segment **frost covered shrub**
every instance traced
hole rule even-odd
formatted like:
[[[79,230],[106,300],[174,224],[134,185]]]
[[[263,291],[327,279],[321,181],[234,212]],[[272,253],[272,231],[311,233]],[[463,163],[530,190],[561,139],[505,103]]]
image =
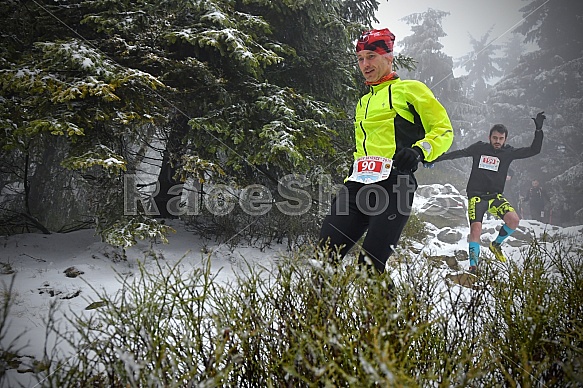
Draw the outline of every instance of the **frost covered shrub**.
[[[80,350],[74,358],[51,359],[49,369],[41,376],[44,386],[144,387],[149,386],[179,387],[194,386],[214,387],[411,386],[575,386],[581,383],[583,328],[581,321],[583,273],[580,252],[555,245],[534,243],[526,254],[523,266],[509,264],[507,280],[486,262],[479,288],[466,292],[457,286],[448,286],[433,268],[420,262],[410,262],[384,275],[370,274],[347,261],[337,266],[312,259],[319,253],[309,249],[275,260],[272,268],[249,266],[240,270],[236,278],[220,282],[211,274],[209,265],[187,272],[180,263],[170,268],[160,264],[157,271],[141,269],[140,277],[124,279],[123,288],[114,296],[102,295],[102,304],[91,313],[73,317],[77,333],[60,333],[61,337]],[[393,291],[389,286],[392,280],[397,284]]]
[[[183,217],[188,225],[201,235],[223,242],[233,247],[243,244],[247,244],[264,249],[272,245],[285,243],[290,250],[318,237],[320,222],[318,218],[310,212],[298,215],[288,215],[281,212],[274,206],[267,213],[260,215],[249,214],[236,205],[231,211],[224,215],[213,214],[205,209],[197,217]]]
[[[413,242],[420,242],[422,243],[426,240],[429,233],[428,229],[426,225],[419,217],[417,213],[412,212],[403,230],[401,237],[402,240],[405,245],[409,244]]]
[[[77,328],[77,334],[59,333],[62,339],[80,351],[72,359],[53,361],[45,383],[55,387],[122,387],[153,386],[176,387],[195,383],[201,386],[219,386],[231,369],[238,353],[225,348],[229,336],[212,322],[212,313],[218,302],[221,288],[216,286],[208,267],[185,273],[180,264],[172,267],[164,267],[160,264],[157,271],[149,273],[141,265],[139,278],[121,279],[123,286],[115,296],[104,295],[100,303],[88,306],[95,309],[92,314],[76,314],[71,319],[72,326]]]
[[[503,282],[494,281],[490,283],[491,302],[482,319],[484,323],[484,357],[489,358],[493,368],[507,386],[580,386],[583,382],[583,323],[581,319],[583,315],[583,259],[581,247],[571,239],[562,239],[549,244],[535,239],[523,254],[523,261],[519,264],[510,262],[508,266],[508,278]]]
[[[16,345],[17,341],[22,335],[22,333],[18,334],[15,338],[11,338],[8,334],[10,323],[9,317],[10,311],[13,306],[18,295],[13,290],[15,279],[15,272],[5,272],[1,274],[6,275],[12,273],[8,285],[3,282],[0,291],[0,386],[5,386],[5,383],[11,384],[7,380],[5,371],[11,367],[17,367],[20,363],[17,355],[22,352],[22,348]],[[2,263],[4,268],[8,268],[12,271],[8,264]]]
[[[101,234],[103,241],[115,246],[125,249],[136,244],[138,239],[153,242],[159,240],[164,243],[168,243],[167,236],[176,230],[156,220],[141,216],[129,217],[117,221],[107,228],[102,230]]]

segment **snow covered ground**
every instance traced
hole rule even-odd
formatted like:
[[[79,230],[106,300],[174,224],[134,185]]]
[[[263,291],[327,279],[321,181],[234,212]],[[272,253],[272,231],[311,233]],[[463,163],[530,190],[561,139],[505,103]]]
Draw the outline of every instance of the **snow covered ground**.
[[[145,268],[156,265],[154,260],[148,258],[152,251],[170,265],[180,261],[186,271],[201,265],[204,259],[211,255],[212,271],[218,274],[216,280],[227,280],[233,276],[233,271],[241,270],[243,262],[272,260],[284,246],[264,251],[250,247],[238,247],[233,251],[224,245],[205,241],[186,229],[180,221],[169,222],[177,231],[169,236],[169,244],[150,244],[142,241],[136,246],[127,249],[127,257],[124,261],[120,256],[120,251],[102,243],[92,230],[83,230],[65,234],[54,234],[48,235],[32,233],[0,238],[0,268],[4,273],[0,274],[0,281],[3,294],[8,289],[13,275],[5,272],[15,272],[12,293],[15,302],[10,311],[8,331],[0,346],[4,349],[16,338],[14,349],[20,349],[19,353],[37,359],[42,359],[45,339],[45,321],[53,302],[57,302],[60,314],[72,310],[78,313],[91,314],[92,310],[84,310],[93,302],[98,300],[96,290],[112,295],[121,288],[121,278],[139,274],[138,261],[144,262]],[[24,375],[17,375],[15,370],[10,370],[11,377],[27,385],[30,380]],[[83,274],[69,278],[65,272],[72,267]],[[21,366],[21,370],[28,368],[25,361]]]
[[[45,338],[45,320],[53,302],[57,302],[58,314],[66,314],[68,310],[90,315],[92,311],[85,308],[97,300],[96,290],[113,295],[121,286],[120,278],[139,274],[139,261],[144,263],[145,267],[156,266],[156,261],[147,257],[153,252],[171,265],[179,261],[186,271],[201,265],[206,257],[211,256],[211,268],[218,281],[228,281],[236,271],[242,271],[246,263],[260,263],[267,266],[286,249],[286,245],[276,246],[262,251],[257,248],[241,246],[231,250],[228,246],[201,239],[186,228],[180,220],[168,221],[177,232],[170,235],[168,244],[153,244],[142,242],[127,250],[127,259],[119,257],[120,251],[102,243],[92,230],[83,230],[65,234],[23,234],[0,238],[0,281],[5,293],[14,274],[13,292],[14,304],[10,310],[8,329],[1,345],[4,350],[12,341],[15,349],[20,349],[19,353],[37,359],[43,358]],[[417,248],[427,255],[442,255],[453,256],[456,251],[467,251],[468,226],[458,226],[455,230],[459,232],[459,242],[445,243],[437,237],[441,229],[430,226],[431,235],[426,244]],[[544,233],[548,235],[561,234],[582,240],[583,226],[561,228],[523,219],[520,228],[522,232],[540,238]],[[485,240],[489,241],[496,237],[495,231],[503,224],[500,220],[484,220]],[[19,373],[13,369],[8,371],[9,381],[19,381],[26,386],[35,386],[28,373]],[[512,261],[520,261],[522,247],[506,245],[503,249]],[[467,268],[468,260],[459,261],[460,267]],[[424,206],[425,200],[418,200],[416,206]],[[471,292],[471,289],[460,287],[460,292]],[[22,360],[21,370],[26,368],[26,360]],[[443,272],[452,271],[445,266]],[[72,267],[80,274],[74,278],[75,272]]]

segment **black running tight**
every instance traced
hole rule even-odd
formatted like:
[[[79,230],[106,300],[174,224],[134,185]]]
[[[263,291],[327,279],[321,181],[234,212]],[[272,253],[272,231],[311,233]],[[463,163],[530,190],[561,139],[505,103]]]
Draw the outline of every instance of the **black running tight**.
[[[361,183],[347,181],[341,188],[332,202],[330,212],[325,218],[321,227],[319,244],[321,248],[328,248],[331,255],[339,249],[339,257],[342,258],[366,232],[358,262],[373,265],[378,272],[383,273],[387,261],[399,239],[403,229],[409,217],[415,192],[417,185],[413,175],[400,175],[392,174],[388,179],[374,184],[365,185]]]

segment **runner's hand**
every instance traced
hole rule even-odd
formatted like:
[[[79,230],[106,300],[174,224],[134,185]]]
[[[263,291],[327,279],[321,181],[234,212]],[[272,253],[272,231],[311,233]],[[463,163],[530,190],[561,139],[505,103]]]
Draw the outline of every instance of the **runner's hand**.
[[[537,131],[538,130],[542,129],[543,125],[543,121],[547,118],[546,117],[544,114],[544,112],[539,112],[536,117],[537,118],[532,118],[535,123],[535,127]]]
[[[410,171],[417,167],[418,163],[423,161],[424,157],[422,151],[417,146],[412,148],[403,148],[394,156],[393,161],[396,168],[401,171]]]

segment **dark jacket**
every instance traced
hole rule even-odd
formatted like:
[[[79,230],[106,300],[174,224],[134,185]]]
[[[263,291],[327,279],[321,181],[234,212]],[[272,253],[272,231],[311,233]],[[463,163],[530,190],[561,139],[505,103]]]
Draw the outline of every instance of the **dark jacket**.
[[[543,210],[545,206],[545,202],[549,200],[549,198],[545,191],[540,187],[531,187],[528,192],[525,198],[530,204],[531,209],[539,210]]]
[[[513,160],[527,158],[539,154],[542,148],[543,130],[536,130],[534,138],[530,147],[515,148],[509,145],[504,145],[501,149],[496,149],[489,143],[480,141],[471,145],[464,149],[453,151],[442,155],[434,161],[449,160],[464,157],[472,157],[473,161],[471,173],[467,185],[467,193],[468,197],[490,194],[499,194],[503,193],[507,175],[510,164]]]

